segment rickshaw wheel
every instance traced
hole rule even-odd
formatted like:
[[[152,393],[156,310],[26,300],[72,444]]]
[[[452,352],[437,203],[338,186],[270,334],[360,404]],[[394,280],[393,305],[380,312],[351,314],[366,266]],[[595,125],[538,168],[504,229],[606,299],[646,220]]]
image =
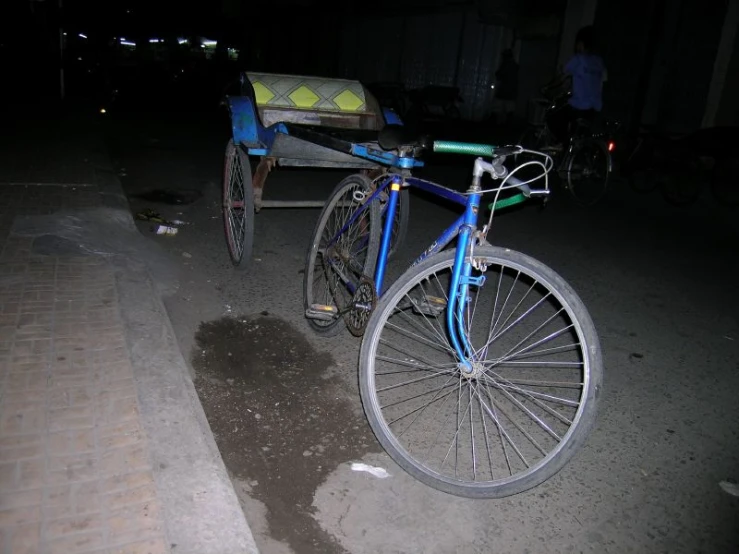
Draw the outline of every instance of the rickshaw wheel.
[[[248,267],[252,257],[255,213],[251,166],[248,155],[244,149],[230,140],[226,149],[223,183],[223,215],[226,241],[231,261],[235,268],[242,270]]]

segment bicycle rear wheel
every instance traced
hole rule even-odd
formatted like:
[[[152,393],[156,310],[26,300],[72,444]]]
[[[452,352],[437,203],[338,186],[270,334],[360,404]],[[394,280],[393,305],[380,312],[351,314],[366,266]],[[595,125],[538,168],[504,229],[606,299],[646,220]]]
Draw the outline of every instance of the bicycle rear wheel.
[[[636,146],[626,161],[622,169],[622,175],[627,179],[632,190],[640,194],[645,194],[653,192],[659,186],[658,173],[656,170],[658,157],[655,151],[655,147],[651,140],[647,138],[640,138]]]
[[[598,202],[606,193],[609,180],[611,166],[610,155],[605,144],[596,140],[586,140],[576,145],[574,151],[570,154],[566,172],[568,189],[571,195],[577,203],[583,206],[591,206]]]
[[[672,159],[670,164],[666,164],[666,168],[660,181],[660,186],[663,197],[668,203],[679,207],[688,206],[696,202],[708,180],[708,174],[697,157],[686,155]]]
[[[594,423],[603,370],[599,342],[592,320],[578,296],[554,271],[524,254],[496,247],[476,247],[474,261],[486,270],[472,272],[487,279],[483,286],[470,286],[461,326],[472,348],[473,375],[464,376],[458,366],[459,361],[449,341],[446,325],[446,309],[454,251],[440,253],[409,269],[384,295],[370,319],[361,348],[359,373],[361,398],[370,425],[385,450],[406,472],[431,487],[455,495],[474,498],[504,497],[524,491],[544,482],[562,468],[580,447]]]
[[[345,310],[350,306],[355,291],[364,278],[371,278],[377,261],[381,228],[381,219],[379,203],[374,201],[350,224],[351,217],[370,197],[372,190],[372,181],[364,175],[354,174],[341,181],[333,191],[322,211],[313,233],[307,255],[303,291],[305,315],[312,329],[318,333],[330,336],[342,331],[340,323]],[[346,227],[344,231],[334,242],[334,238]]]

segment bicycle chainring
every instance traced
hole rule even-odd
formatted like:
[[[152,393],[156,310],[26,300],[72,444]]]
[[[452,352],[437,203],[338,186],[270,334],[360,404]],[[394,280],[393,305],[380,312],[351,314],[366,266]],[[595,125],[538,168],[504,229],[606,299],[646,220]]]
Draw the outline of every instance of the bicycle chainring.
[[[344,313],[345,322],[352,335],[359,337],[363,335],[369,319],[377,304],[377,298],[376,289],[373,280],[363,276],[353,296],[351,303],[352,307]]]

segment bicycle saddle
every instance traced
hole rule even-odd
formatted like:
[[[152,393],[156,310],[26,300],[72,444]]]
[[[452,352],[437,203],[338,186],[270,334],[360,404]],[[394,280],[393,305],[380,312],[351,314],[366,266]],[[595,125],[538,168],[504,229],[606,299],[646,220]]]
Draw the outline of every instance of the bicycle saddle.
[[[401,147],[428,149],[432,147],[433,142],[428,135],[420,135],[407,127],[400,125],[391,124],[384,127],[378,134],[378,144],[385,150],[392,150]]]

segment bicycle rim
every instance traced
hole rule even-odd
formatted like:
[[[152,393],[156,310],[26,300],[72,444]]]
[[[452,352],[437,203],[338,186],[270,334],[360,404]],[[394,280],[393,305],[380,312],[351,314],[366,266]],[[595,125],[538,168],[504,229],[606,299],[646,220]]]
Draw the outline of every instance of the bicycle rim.
[[[602,381],[602,363],[597,335],[585,307],[571,288],[553,270],[522,254],[498,248],[477,248],[474,259],[487,265],[485,285],[470,288],[462,326],[472,347],[475,372],[470,378],[462,374],[446,331],[445,308],[454,252],[439,254],[409,270],[383,297],[369,323],[360,354],[360,389],[367,418],[379,441],[394,460],[414,477],[435,488],[455,495],[478,498],[505,497],[538,485],[561,469],[583,442],[594,421],[597,395]]]

